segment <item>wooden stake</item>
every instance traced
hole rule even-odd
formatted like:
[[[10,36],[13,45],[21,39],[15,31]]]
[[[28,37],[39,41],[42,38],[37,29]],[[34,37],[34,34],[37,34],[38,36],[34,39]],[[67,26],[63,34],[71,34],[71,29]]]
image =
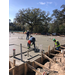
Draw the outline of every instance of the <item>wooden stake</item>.
[[[27,75],[27,71],[28,67],[26,62],[25,64],[25,70],[24,68],[25,72],[24,70],[24,75]]]
[[[15,65],[15,60],[13,60],[13,68]],[[13,75],[15,75],[15,67],[13,70]]]
[[[50,56],[50,45],[48,48],[48,56]]]
[[[43,51],[41,51],[41,64],[43,61]]]
[[[35,67],[35,63],[33,62],[32,61],[32,66]]]
[[[51,66],[51,62],[49,62],[49,70]]]
[[[16,58],[15,57],[15,49],[13,49],[13,58]],[[13,68],[15,65],[15,60],[13,59]],[[13,70],[13,75],[15,75],[15,67]]]

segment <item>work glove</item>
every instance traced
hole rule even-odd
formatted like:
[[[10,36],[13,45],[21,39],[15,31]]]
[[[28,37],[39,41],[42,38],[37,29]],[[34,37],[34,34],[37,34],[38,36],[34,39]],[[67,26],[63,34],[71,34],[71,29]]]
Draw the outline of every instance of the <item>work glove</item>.
[[[29,50],[29,47],[28,48]]]

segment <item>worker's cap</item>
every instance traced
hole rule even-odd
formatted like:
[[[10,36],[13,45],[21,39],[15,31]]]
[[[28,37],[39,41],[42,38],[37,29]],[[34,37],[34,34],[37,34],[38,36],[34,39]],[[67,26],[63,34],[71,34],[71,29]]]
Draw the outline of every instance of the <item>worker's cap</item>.
[[[55,39],[52,40],[55,41]]]

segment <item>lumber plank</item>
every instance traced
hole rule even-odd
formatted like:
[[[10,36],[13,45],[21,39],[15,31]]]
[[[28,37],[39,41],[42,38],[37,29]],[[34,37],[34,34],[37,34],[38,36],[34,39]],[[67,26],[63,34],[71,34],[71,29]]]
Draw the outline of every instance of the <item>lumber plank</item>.
[[[35,61],[34,60],[35,64],[36,64],[42,67],[43,68],[48,69],[46,70],[52,71],[43,65]]]
[[[15,67],[15,66],[11,68],[9,70],[10,73]]]
[[[54,56],[58,54],[49,53],[51,54],[49,55],[54,55]]]
[[[65,48],[66,47],[60,46],[61,48]]]
[[[37,71],[34,67],[28,64],[27,64],[29,68],[41,75],[42,75],[42,73]]]
[[[61,53],[61,51],[55,50],[54,51]]]
[[[57,63],[54,61],[46,55],[44,54],[43,53],[44,57],[45,57],[50,61],[55,62],[53,63]]]

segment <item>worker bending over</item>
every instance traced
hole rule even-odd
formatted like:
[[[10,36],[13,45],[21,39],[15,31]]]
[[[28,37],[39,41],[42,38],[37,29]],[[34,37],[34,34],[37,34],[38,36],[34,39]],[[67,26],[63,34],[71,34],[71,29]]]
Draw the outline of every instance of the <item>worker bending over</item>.
[[[27,45],[28,46],[28,49],[30,48],[30,45],[34,45],[34,49],[35,49],[35,38],[34,37],[30,36],[30,39],[28,40]],[[32,44],[31,44],[32,43]]]
[[[53,39],[54,43],[55,41],[55,46],[56,48],[54,49],[59,50],[60,46],[59,40],[58,42],[56,39]]]

